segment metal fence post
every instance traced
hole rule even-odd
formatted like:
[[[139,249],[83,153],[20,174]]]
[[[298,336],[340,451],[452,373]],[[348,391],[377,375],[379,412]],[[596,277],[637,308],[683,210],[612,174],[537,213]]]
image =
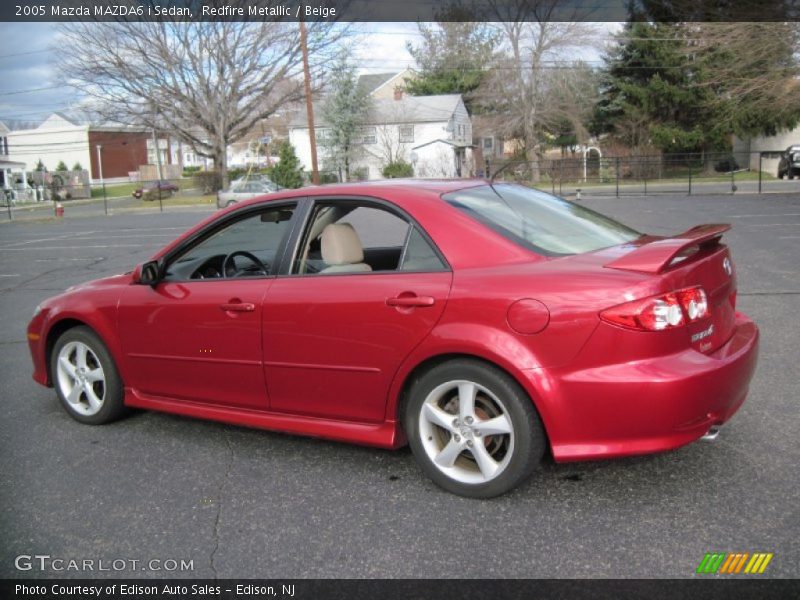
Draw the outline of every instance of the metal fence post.
[[[646,162],[642,168],[641,168],[643,180],[644,182],[644,195],[647,196],[647,169],[648,165]],[[640,160],[640,167],[642,166],[643,162],[644,161]]]
[[[688,195],[691,196],[692,194],[692,170],[691,159],[690,157],[688,164]]]
[[[562,186],[563,182],[563,158],[559,160],[559,195],[563,195],[563,190]]]
[[[759,152],[759,161],[758,184],[758,194],[762,194],[762,167],[763,153]]]
[[[106,217],[109,214],[108,211],[107,193],[106,188],[105,182],[103,179],[102,186],[104,205],[104,209]],[[91,196],[91,191],[90,194]]]
[[[620,157],[616,157],[615,161],[616,177],[616,197],[619,198],[619,190],[620,168]]]
[[[13,221],[13,216],[11,202],[11,198],[10,196],[6,194],[6,202],[8,213],[9,221]]]

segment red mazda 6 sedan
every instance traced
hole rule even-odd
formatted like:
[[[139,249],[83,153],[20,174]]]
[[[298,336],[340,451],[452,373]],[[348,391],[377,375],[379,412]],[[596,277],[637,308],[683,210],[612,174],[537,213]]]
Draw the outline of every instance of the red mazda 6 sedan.
[[[643,235],[611,219],[554,196],[518,185],[460,181],[393,181],[289,190],[227,208],[199,224],[133,271],[74,287],[38,306],[27,331],[36,382],[53,387],[67,412],[81,423],[102,424],[121,416],[127,407],[145,408],[248,426],[390,448],[409,444],[423,471],[445,489],[468,497],[492,497],[515,487],[533,471],[547,450],[559,462],[657,452],[672,449],[714,433],[743,403],[756,365],[758,330],[752,321],[736,310],[736,275],[728,248],[720,241],[728,225],[702,225],[669,238]]]

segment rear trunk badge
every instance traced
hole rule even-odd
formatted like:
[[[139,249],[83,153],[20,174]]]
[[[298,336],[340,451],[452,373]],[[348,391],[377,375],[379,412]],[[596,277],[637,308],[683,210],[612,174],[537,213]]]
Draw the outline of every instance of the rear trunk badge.
[[[729,258],[725,257],[722,264],[724,269],[728,276],[732,276],[732,264]]]

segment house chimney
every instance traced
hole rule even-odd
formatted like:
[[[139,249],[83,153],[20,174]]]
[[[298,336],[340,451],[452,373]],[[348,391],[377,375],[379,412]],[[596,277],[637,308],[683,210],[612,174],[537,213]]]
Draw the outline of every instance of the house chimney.
[[[403,88],[400,86],[396,86],[394,89],[394,100],[397,101],[402,100],[403,94]]]

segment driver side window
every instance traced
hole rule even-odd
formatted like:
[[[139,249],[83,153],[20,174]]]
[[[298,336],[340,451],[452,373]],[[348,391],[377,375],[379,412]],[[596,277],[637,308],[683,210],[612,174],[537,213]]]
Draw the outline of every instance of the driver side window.
[[[165,278],[171,281],[177,281],[242,277],[262,277],[273,275],[277,267],[276,261],[278,250],[288,232],[295,205],[285,205],[246,216],[231,223],[207,236],[172,259],[168,265]]]

